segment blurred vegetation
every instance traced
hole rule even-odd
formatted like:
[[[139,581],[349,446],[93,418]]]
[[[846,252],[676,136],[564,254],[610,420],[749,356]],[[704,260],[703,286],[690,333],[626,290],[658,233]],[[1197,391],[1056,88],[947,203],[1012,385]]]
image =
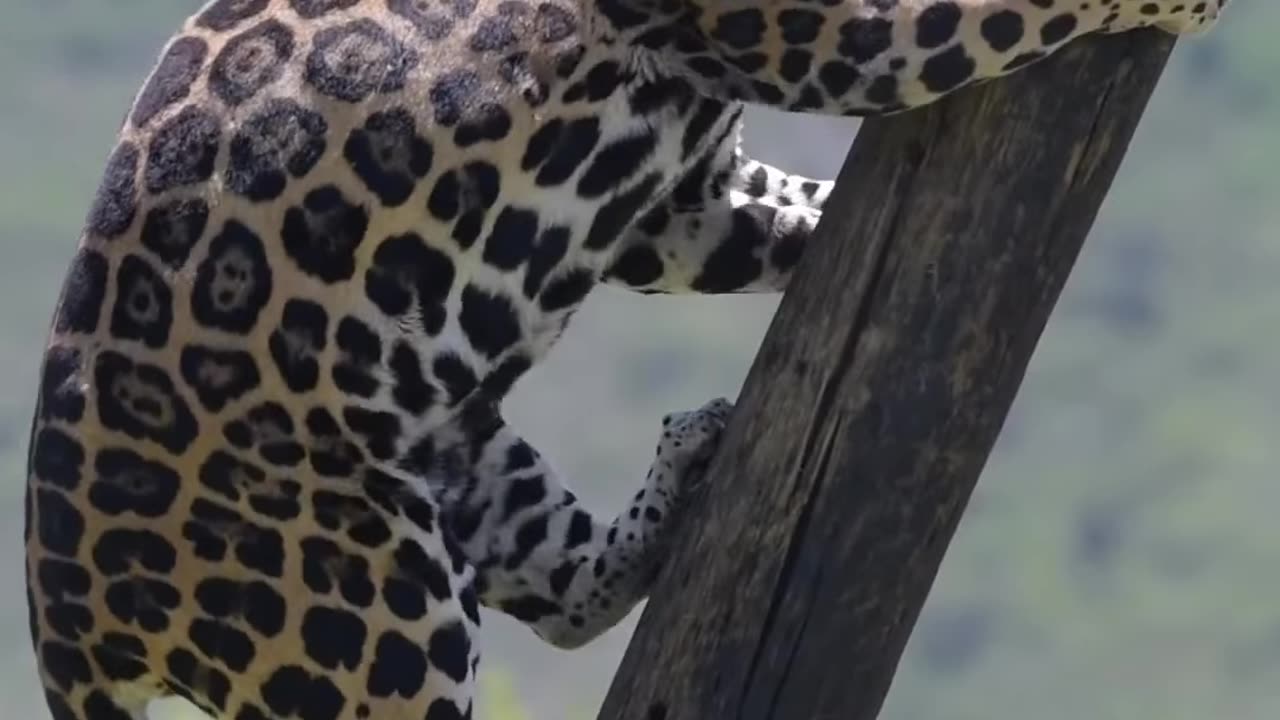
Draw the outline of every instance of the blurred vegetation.
[[[1181,45],[1029,371],[1028,378],[926,608],[883,716],[887,720],[1073,720],[1080,717],[1134,720],[1270,720],[1280,714],[1279,442],[1280,401],[1280,123],[1280,2],[1235,3],[1217,32]],[[0,487],[0,513],[11,533],[0,554],[0,688],[9,718],[48,718],[33,680],[21,584],[20,518],[27,431],[40,346],[63,270],[116,128],[162,40],[194,4],[167,0],[2,0],[0,21],[0,244],[9,254],[0,271],[0,465],[13,480]],[[576,483],[582,497],[601,510],[619,507],[641,479],[662,413],[737,392],[777,298],[647,298],[606,290],[593,297],[560,348],[519,387],[510,414]],[[505,617],[486,615],[482,719],[517,720],[592,718],[635,618],[586,649],[567,654],[547,647]],[[856,126],[851,122],[755,112],[748,121],[748,146],[759,158],[818,176],[833,175]]]

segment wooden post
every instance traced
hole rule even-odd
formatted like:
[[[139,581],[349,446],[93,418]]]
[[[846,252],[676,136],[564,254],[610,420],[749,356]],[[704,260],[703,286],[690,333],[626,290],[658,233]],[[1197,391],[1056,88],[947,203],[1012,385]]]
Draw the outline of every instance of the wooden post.
[[[673,556],[662,574],[601,710],[599,720],[870,720],[876,717],[948,543],[1007,414],[1037,340],[1100,207],[1174,41],[1151,30],[1079,41],[1037,65],[917,111],[863,123],[822,220],[755,360],[701,496],[687,510]]]

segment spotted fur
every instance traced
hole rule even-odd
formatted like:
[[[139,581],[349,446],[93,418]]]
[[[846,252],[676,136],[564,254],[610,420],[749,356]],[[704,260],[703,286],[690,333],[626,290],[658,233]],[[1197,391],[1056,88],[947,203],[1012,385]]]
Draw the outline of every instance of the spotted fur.
[[[70,266],[46,350],[30,452],[26,531],[30,625],[41,677],[54,720],[136,720],[148,699],[180,694],[220,720],[445,720],[471,717],[479,604],[509,613],[556,646],[579,646],[615,624],[644,596],[663,555],[671,518],[717,441],[729,405],[724,400],[668,418],[648,477],[623,513],[602,521],[584,510],[556,471],[503,421],[499,403],[526,370],[546,354],[593,286],[608,281],[646,293],[780,291],[819,218],[832,184],[786,174],[745,157],[737,147],[743,101],[831,114],[887,113],[924,104],[968,83],[1010,72],[1085,33],[1154,26],[1178,33],[1206,28],[1224,0],[774,0],[215,0],[199,10],[167,45],[124,122]]]

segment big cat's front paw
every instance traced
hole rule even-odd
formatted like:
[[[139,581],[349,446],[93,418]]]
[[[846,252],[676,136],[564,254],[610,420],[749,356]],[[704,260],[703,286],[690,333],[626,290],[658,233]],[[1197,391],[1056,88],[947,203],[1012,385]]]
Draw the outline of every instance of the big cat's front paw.
[[[669,414],[663,418],[663,433],[658,445],[654,466],[674,482],[674,490],[683,494],[703,482],[708,464],[718,447],[733,404],[726,399],[718,398],[695,410]]]

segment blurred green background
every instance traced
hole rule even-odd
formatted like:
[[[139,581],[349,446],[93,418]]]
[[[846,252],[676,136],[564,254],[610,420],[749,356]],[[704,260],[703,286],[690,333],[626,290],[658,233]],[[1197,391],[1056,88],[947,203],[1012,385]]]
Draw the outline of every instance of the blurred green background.
[[[882,716],[886,720],[1266,719],[1280,717],[1280,394],[1280,5],[1274,0],[1235,3],[1216,32],[1181,44],[1141,127],[1123,170],[1032,363],[1012,416],[949,553]],[[20,532],[26,437],[40,348],[61,278],[117,125],[165,37],[196,4],[190,0],[0,0],[0,325],[0,466],[11,481],[0,486],[0,525],[9,530],[0,558],[0,717],[47,719],[34,678],[24,615]],[[551,360],[522,382],[510,407],[513,420],[570,476],[587,503],[603,512],[619,508],[642,479],[663,412],[694,407],[713,395],[736,395],[778,297],[655,298],[606,290],[594,295]],[[593,718],[636,617],[584,650],[566,653],[549,648],[513,622],[486,615],[482,720],[556,720]],[[752,112],[747,127],[749,150],[762,159],[817,176],[833,175],[857,127],[852,121]],[[182,718],[171,706],[155,717]]]

